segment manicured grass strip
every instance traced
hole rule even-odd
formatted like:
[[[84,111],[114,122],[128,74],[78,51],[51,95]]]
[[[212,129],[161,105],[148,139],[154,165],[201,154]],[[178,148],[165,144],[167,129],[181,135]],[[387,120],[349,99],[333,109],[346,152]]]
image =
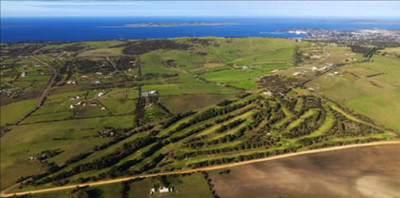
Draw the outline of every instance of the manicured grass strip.
[[[297,126],[305,119],[313,115],[319,111],[321,110],[318,109],[310,109],[301,116],[300,117],[300,118],[296,120],[291,123],[290,123],[286,129],[286,131],[290,131],[293,128]]]

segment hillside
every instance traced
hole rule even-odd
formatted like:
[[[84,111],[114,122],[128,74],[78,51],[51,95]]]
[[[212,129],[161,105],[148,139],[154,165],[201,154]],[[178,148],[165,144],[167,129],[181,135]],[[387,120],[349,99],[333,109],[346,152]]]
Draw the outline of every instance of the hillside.
[[[369,59],[358,53],[352,52],[350,47],[273,38],[227,38],[206,37],[200,38],[101,41],[61,43],[2,43],[1,126],[2,131],[1,146],[1,186],[2,190],[28,178],[32,180],[13,192],[90,182],[121,177],[180,171],[250,160],[314,149],[360,143],[397,139],[399,130],[397,110],[400,106],[398,72],[399,59],[391,54],[376,53]],[[48,93],[43,91],[49,85]],[[41,102],[39,96],[45,96]]]

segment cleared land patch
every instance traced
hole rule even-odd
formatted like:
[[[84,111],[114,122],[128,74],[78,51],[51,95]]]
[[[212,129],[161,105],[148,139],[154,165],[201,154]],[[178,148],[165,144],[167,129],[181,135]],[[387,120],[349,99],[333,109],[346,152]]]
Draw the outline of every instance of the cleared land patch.
[[[229,95],[222,95],[200,94],[194,94],[192,95],[171,96],[165,97],[161,97],[160,99],[160,103],[162,104],[173,113],[183,113],[191,110],[195,110],[199,109],[216,104],[225,99],[231,98],[233,96]]]
[[[268,162],[263,162],[231,168],[229,174],[219,174],[220,171],[211,171],[210,176],[217,195],[221,197],[316,197],[345,197],[349,196],[376,197],[396,197],[400,192],[398,186],[400,182],[399,165],[400,167],[400,146],[396,145],[390,145],[386,146],[382,146],[358,148],[300,156]],[[379,162],[385,161],[384,165]]]

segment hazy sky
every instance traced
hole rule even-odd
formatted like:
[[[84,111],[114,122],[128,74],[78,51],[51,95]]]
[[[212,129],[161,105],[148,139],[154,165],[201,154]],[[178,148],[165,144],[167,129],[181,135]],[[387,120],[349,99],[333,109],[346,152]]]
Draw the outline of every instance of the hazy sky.
[[[8,17],[31,16],[269,16],[308,17],[312,16],[329,17],[366,17],[370,18],[383,17],[400,18],[400,1],[295,1],[14,1],[9,1],[1,0],[1,17]]]

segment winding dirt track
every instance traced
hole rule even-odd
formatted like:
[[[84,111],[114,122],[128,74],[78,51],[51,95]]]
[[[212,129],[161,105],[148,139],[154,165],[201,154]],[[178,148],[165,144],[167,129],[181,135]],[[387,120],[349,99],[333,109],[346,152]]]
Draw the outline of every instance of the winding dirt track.
[[[17,195],[22,195],[39,193],[55,191],[60,190],[71,189],[76,187],[89,186],[96,186],[100,185],[120,182],[127,181],[132,179],[141,178],[146,178],[165,175],[173,175],[191,173],[227,168],[248,164],[254,163],[274,160],[291,157],[316,153],[327,152],[346,149],[352,148],[374,146],[400,144],[400,140],[394,140],[392,141],[386,141],[367,143],[341,146],[326,148],[317,149],[286,154],[265,158],[246,161],[229,164],[220,165],[189,170],[185,171],[170,172],[144,175],[127,177],[101,181],[88,183],[71,185],[51,188],[36,190],[15,193],[11,193],[7,194],[8,191],[11,190],[10,188],[1,192],[0,195],[2,197],[11,197]]]

